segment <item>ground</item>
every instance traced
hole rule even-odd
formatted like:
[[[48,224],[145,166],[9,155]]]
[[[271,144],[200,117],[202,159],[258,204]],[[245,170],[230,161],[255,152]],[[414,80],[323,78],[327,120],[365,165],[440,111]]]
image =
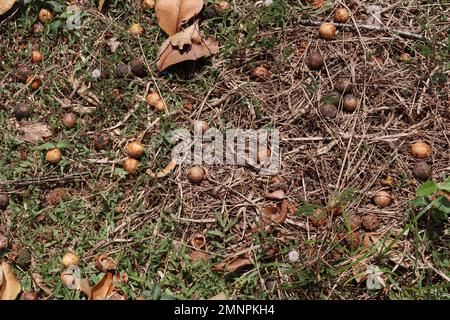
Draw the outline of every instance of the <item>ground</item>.
[[[437,184],[445,182],[450,173],[450,111],[448,89],[448,29],[450,13],[447,1],[379,1],[385,30],[365,29],[368,1],[326,1],[316,9],[306,1],[274,0],[271,6],[246,0],[234,0],[222,16],[202,13],[200,25],[203,34],[212,36],[221,44],[218,55],[158,74],[156,66],[158,48],[167,37],[156,22],[155,10],[142,10],[139,1],[111,1],[101,14],[92,1],[59,1],[61,7],[53,7],[55,18],[39,36],[31,32],[40,8],[38,3],[31,4],[0,23],[0,190],[10,196],[8,208],[0,212],[0,232],[9,239],[9,246],[0,251],[0,259],[10,263],[24,290],[35,289],[41,299],[87,299],[84,294],[61,284],[61,258],[69,249],[79,255],[81,275],[92,285],[104,277],[92,260],[106,253],[117,263],[116,270],[127,280],[118,285],[120,294],[130,299],[207,299],[222,293],[230,299],[449,299],[449,259],[448,204],[441,194],[443,218],[436,222],[433,204],[417,210],[413,201],[422,182],[415,178],[412,171],[417,160],[409,153],[412,142],[425,141],[433,151],[427,162],[433,171],[430,179]],[[192,120],[204,120],[219,130],[274,128],[280,131],[281,167],[275,178],[261,175],[249,166],[204,166],[208,177],[199,184],[190,183],[186,175],[189,166],[179,165],[165,178],[154,179],[145,172],[165,168],[173,146],[165,135],[175,128],[192,128]],[[349,77],[359,106],[350,113],[339,106],[336,118],[324,118],[318,111],[339,77]],[[32,144],[23,140],[13,109],[19,103],[26,103],[32,110],[29,121],[50,126],[52,135]],[[253,226],[265,208],[278,203],[265,198],[267,191],[284,189],[287,202],[287,218],[261,231]],[[346,27],[339,27],[336,39],[326,40],[319,36],[319,23],[332,20],[336,9],[344,6],[354,14]],[[138,172],[129,175],[122,168],[128,142],[139,139],[146,147]],[[143,60],[150,73],[146,77],[115,78],[114,71],[120,61],[127,63],[137,57]],[[381,224],[373,231],[349,232],[348,217],[375,214]],[[32,68],[33,74],[43,76],[42,85],[36,92],[16,80],[17,67],[24,64]],[[76,2],[82,11],[82,29],[68,30],[66,6]],[[196,233],[204,236],[206,244],[200,250],[208,255],[207,261],[193,263],[191,257]],[[150,91],[160,92],[167,110],[156,113],[144,100]],[[305,59],[311,51],[321,52],[326,64],[320,71],[309,69]],[[393,203],[381,209],[374,205],[372,196],[381,189],[389,192]],[[45,161],[46,150],[56,145],[62,150],[63,158],[56,166]],[[252,77],[252,69],[263,65],[272,74],[261,82]],[[71,111],[77,115],[77,125],[70,130],[63,125],[64,114]],[[105,149],[96,150],[94,141],[101,132],[111,139]],[[311,213],[321,207],[325,217],[320,227],[313,226]],[[140,37],[129,35],[128,28],[135,22],[142,24],[145,33]],[[83,80],[91,96],[74,92],[75,79]],[[31,51],[39,50],[44,58],[41,64],[30,63]],[[31,263],[20,263],[24,247],[31,252]],[[121,43],[113,54],[107,41],[114,37]],[[358,246],[346,246],[345,239],[359,236]],[[94,78],[92,72],[99,68],[110,76]],[[231,270],[232,261],[242,263],[242,267]],[[376,281],[375,288],[369,289],[367,279]],[[430,201],[426,190],[422,201]],[[205,1],[206,9],[215,1]]]

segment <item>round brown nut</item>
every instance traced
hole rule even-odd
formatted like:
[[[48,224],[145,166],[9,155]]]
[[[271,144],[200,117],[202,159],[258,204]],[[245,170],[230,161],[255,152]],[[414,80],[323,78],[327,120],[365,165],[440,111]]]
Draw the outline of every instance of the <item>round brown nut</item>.
[[[53,14],[52,12],[44,8],[40,10],[38,17],[40,22],[44,24],[51,22],[53,19]]]
[[[127,147],[127,152],[130,157],[137,159],[141,158],[144,154],[145,151],[144,146],[143,144],[137,141],[132,141],[134,142],[129,143]]]
[[[124,161],[123,166],[124,170],[128,172],[129,173],[133,173],[138,169],[139,165],[140,164],[138,160],[132,158],[128,158]]]
[[[411,152],[412,156],[418,159],[425,159],[429,158],[432,152],[431,147],[427,144],[424,142],[420,141],[411,145]]]
[[[60,150],[58,149],[52,149],[54,150],[49,150],[46,155],[46,161],[52,164],[58,164],[62,157],[62,154]]]
[[[337,114],[337,109],[335,105],[331,104],[324,104],[319,106],[319,112],[323,117],[331,119],[335,118]]]
[[[308,54],[306,62],[307,64],[311,69],[315,69],[317,70],[321,69],[324,65],[324,60],[321,54],[315,51]]]
[[[352,94],[348,94],[344,96],[343,101],[343,106],[345,110],[350,111],[350,112],[355,110],[356,109],[358,105],[358,101],[356,97]]]
[[[139,77],[144,77],[148,75],[147,69],[143,62],[139,59],[137,57],[130,62],[130,66],[131,72],[135,75]]]
[[[31,55],[31,59],[32,63],[38,64],[42,62],[43,60],[42,54],[38,51],[33,51]]]
[[[325,39],[331,39],[335,38],[337,29],[335,25],[327,22],[320,25],[319,32],[320,36]]]
[[[16,70],[15,78],[19,81],[23,83],[26,83],[29,77],[32,72],[31,68],[25,65],[20,65]]]
[[[27,291],[26,291],[22,293],[20,300],[38,300],[38,296],[37,292],[32,289]]]
[[[65,114],[63,120],[64,125],[68,128],[72,128],[75,127],[76,123],[76,118],[75,114],[70,112]]]
[[[376,205],[380,208],[382,208],[386,207],[390,205],[392,201],[392,197],[391,196],[388,192],[384,191],[379,191],[373,196],[373,200],[375,204]]]
[[[9,196],[7,194],[1,193],[0,194],[0,210],[5,210],[7,207],[9,203]]]
[[[187,175],[191,183],[199,183],[204,179],[205,173],[203,168],[199,166],[194,166],[190,168]]]
[[[350,15],[348,11],[344,8],[340,8],[335,11],[334,21],[335,21],[339,23],[344,23],[348,21],[350,17]]]
[[[23,119],[27,118],[30,116],[30,112],[28,107],[25,103],[21,103],[17,105],[16,105],[14,109],[14,114],[15,118],[19,121]]]
[[[94,139],[94,148],[97,150],[103,150],[107,148],[110,142],[110,137],[104,134],[99,134],[101,135],[97,135]]]
[[[375,214],[368,214],[364,216],[363,217],[361,223],[362,223],[362,227],[367,231],[372,232],[370,231],[375,231],[380,226],[380,222],[378,218]]]
[[[345,78],[338,78],[335,83],[335,89],[340,92],[343,93],[349,92],[353,89],[352,88],[351,80],[348,78],[343,77]]]
[[[419,180],[426,180],[430,178],[431,174],[431,169],[429,165],[424,161],[420,161],[416,163],[413,170],[414,177]]]
[[[125,78],[130,74],[130,70],[129,66],[123,63],[119,63],[116,68],[115,73],[116,78],[123,79],[121,78]]]

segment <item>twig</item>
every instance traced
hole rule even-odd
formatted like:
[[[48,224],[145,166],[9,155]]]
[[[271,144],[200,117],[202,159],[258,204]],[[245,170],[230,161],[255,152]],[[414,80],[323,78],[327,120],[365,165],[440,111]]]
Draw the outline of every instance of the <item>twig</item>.
[[[357,27],[363,29],[369,30],[386,31],[395,33],[399,35],[407,38],[411,38],[421,40],[429,40],[425,36],[409,32],[396,29],[388,28],[388,27],[372,25],[362,24],[357,24]],[[318,21],[306,20],[300,20],[300,24],[307,26],[320,26],[323,22]],[[349,24],[337,23],[332,23],[337,27],[346,27],[355,28],[355,26]]]
[[[60,175],[44,176],[35,178],[31,178],[19,180],[6,180],[0,181],[0,189],[6,186],[11,186],[22,187],[34,184],[40,184],[52,182],[66,182],[80,179],[91,174],[88,172],[81,172],[83,173],[78,173],[67,175]]]

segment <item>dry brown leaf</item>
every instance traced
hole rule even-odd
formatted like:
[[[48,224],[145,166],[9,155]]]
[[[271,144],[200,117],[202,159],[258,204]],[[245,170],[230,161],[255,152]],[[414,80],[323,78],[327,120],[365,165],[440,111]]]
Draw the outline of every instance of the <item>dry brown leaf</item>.
[[[47,125],[39,123],[38,123],[29,122],[18,128],[18,130],[21,134],[22,139],[26,142],[33,143],[39,142],[40,141],[51,136],[53,134],[52,133],[50,129]]]
[[[42,290],[48,295],[52,295],[53,293],[51,289],[46,286],[41,275],[39,273],[33,272],[31,275],[31,277],[36,286],[38,287]]]
[[[229,272],[230,273],[234,272],[239,269],[245,266],[251,265],[253,264],[249,257],[243,257],[242,258],[238,258],[234,260],[225,266],[225,272]]]
[[[1,278],[0,291],[0,300],[15,300],[20,292],[21,288],[20,282],[16,279],[9,264],[3,261],[0,266],[0,273],[2,274]]]
[[[280,213],[272,216],[271,215],[271,220],[276,223],[282,223],[286,220],[287,216],[288,201],[287,200],[283,200],[280,205],[279,212]]]
[[[208,299],[209,300],[228,300],[228,299],[225,294],[225,293],[222,292]]]
[[[158,70],[162,71],[166,69],[171,66],[184,61],[194,61],[199,59],[205,57],[218,53],[219,49],[218,43],[212,38],[208,38],[200,44],[192,44],[190,50],[184,51],[180,51],[172,46],[168,46],[165,51],[161,54],[157,63]]]
[[[2,15],[9,11],[12,8],[16,2],[16,0],[1,0],[0,3],[0,15]]]
[[[202,40],[198,27],[198,22],[196,22],[196,23],[182,31],[179,32],[168,38],[172,46],[176,47],[180,50],[184,50],[183,49],[186,45],[189,46],[193,43],[197,44],[201,44]]]
[[[154,178],[162,178],[168,175],[176,166],[176,162],[172,160],[171,160],[164,169],[155,173],[149,169],[147,169],[146,173],[150,176]]]
[[[252,260],[248,257],[244,255],[245,256],[241,256],[234,259],[229,262],[222,262],[215,265],[212,269],[214,271],[223,271],[227,273],[232,273],[243,267],[250,265],[254,265],[253,264]]]
[[[109,298],[112,294],[114,294],[116,288],[113,279],[113,273],[111,272],[106,272],[103,278],[95,285],[92,288],[89,300],[105,300]]]
[[[94,259],[95,266],[99,271],[103,272],[112,271],[116,270],[117,266],[117,265],[113,258],[112,258],[107,254],[102,254]]]
[[[192,251],[189,256],[191,261],[191,262],[195,263],[203,261],[205,261],[205,262],[209,260],[209,255],[201,251]]]
[[[202,10],[203,6],[203,0],[157,0],[155,8],[156,12],[156,16],[158,21],[159,26],[170,36],[176,34],[180,29],[181,25],[189,20],[196,15]]]

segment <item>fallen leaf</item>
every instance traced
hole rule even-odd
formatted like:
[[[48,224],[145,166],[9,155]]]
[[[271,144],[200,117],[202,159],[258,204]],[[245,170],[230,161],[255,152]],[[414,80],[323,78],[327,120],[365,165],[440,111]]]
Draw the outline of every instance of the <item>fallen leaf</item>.
[[[191,261],[191,262],[195,263],[203,261],[205,261],[205,262],[209,260],[209,255],[201,251],[194,251],[190,253],[189,257]]]
[[[238,258],[234,260],[230,263],[226,265],[224,271],[227,272],[231,273],[245,266],[251,265],[253,264],[250,258],[245,257],[243,258]]]
[[[200,12],[203,7],[203,0],[157,0],[155,8],[157,20],[160,27],[170,36],[176,34],[180,29],[181,25],[189,20]]]
[[[46,286],[41,275],[38,273],[35,272],[31,274],[31,277],[33,281],[36,285],[38,287],[42,290],[48,295],[52,295],[53,293],[51,289]]]
[[[287,216],[288,201],[287,200],[283,200],[280,205],[279,209],[278,214],[274,215],[271,216],[271,220],[276,223],[282,223],[286,220]]]
[[[15,300],[20,292],[21,288],[20,282],[16,279],[9,264],[3,261],[0,266],[0,273],[2,274],[1,278],[0,291],[0,300]]]
[[[164,169],[155,173],[149,169],[147,169],[146,173],[150,176],[154,178],[162,178],[168,175],[176,166],[176,162],[172,160],[171,160]]]
[[[92,288],[89,300],[106,300],[109,296],[113,295],[116,288],[113,279],[113,273],[111,272],[106,272],[103,278],[95,285]]]
[[[2,15],[6,13],[13,7],[16,2],[16,0],[1,0],[0,3],[0,15]]]
[[[50,129],[47,125],[39,123],[38,123],[29,122],[18,128],[18,130],[21,134],[22,139],[26,142],[33,143],[39,142],[40,141],[51,136],[53,134],[52,133]]]
[[[160,55],[157,64],[158,69],[160,72],[175,64],[186,61],[194,61],[204,57],[207,57],[214,54],[217,54],[219,50],[219,46],[217,42],[212,38],[208,38],[199,44],[193,43],[192,44],[189,50],[181,51],[175,47],[171,45],[167,46],[164,51]]]
[[[265,194],[265,197],[270,200],[281,200],[285,198],[285,194],[284,190],[280,190],[282,189],[271,192]]]
[[[93,259],[94,260],[95,266],[99,271],[103,272],[112,271],[116,270],[117,266],[117,265],[113,258],[112,258],[107,254],[103,254]]]
[[[193,43],[197,44],[201,44],[202,40],[198,27],[198,22],[196,22],[196,23],[186,29],[175,34],[168,38],[172,46],[176,47],[180,50],[184,50],[183,49],[186,45],[190,46]]]
[[[232,273],[243,267],[250,265],[253,265],[253,263],[249,256],[243,255],[244,256],[237,257],[228,262],[221,262],[212,267],[213,272],[214,271],[218,271],[228,273]]]
[[[225,294],[225,293],[222,292],[208,299],[209,300],[228,300],[228,299]]]

